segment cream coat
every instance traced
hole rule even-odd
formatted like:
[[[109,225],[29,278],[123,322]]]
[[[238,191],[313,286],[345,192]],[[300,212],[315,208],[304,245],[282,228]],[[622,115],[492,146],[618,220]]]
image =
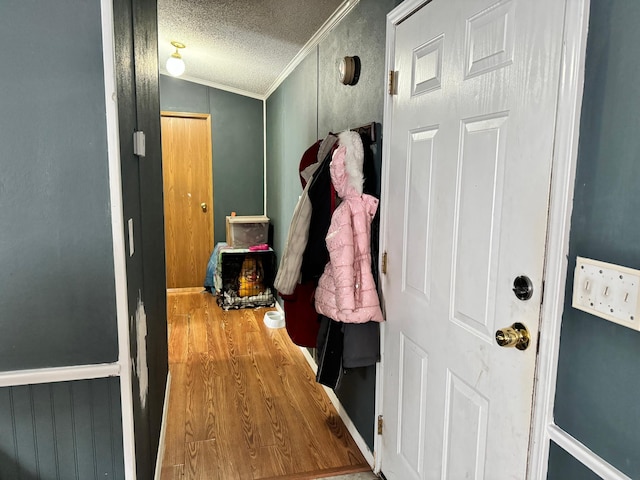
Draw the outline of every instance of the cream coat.
[[[274,281],[274,287],[281,295],[292,295],[300,279],[303,256],[308,240],[309,230],[309,223],[312,213],[312,207],[308,192],[312,182],[310,180],[322,161],[329,153],[337,139],[334,135],[330,134],[321,142],[317,156],[317,162],[308,167],[301,174],[307,182],[302,194],[294,210],[286,242],[277,275]]]

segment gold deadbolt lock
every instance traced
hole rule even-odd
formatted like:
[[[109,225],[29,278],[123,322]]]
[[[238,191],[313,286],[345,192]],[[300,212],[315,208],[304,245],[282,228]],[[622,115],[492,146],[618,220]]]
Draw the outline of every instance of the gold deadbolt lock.
[[[497,330],[495,336],[497,344],[502,347],[514,347],[519,350],[526,350],[530,343],[530,335],[526,327],[521,323],[516,322],[512,326]]]
[[[207,203],[204,202],[200,204],[200,206],[203,212],[207,212]]]

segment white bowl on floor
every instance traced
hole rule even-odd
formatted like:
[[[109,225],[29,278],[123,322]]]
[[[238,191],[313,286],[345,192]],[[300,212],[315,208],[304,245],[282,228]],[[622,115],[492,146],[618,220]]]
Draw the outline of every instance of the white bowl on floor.
[[[270,328],[281,328],[285,326],[285,321],[283,316],[280,312],[276,311],[269,311],[265,313],[264,320],[265,325]]]

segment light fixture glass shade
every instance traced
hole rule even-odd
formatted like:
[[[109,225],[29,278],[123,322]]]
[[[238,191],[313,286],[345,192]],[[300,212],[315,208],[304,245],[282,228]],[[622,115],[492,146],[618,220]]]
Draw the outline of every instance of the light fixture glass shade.
[[[179,76],[183,74],[185,70],[185,65],[182,59],[179,54],[175,53],[167,59],[166,68],[169,73],[173,76]]]

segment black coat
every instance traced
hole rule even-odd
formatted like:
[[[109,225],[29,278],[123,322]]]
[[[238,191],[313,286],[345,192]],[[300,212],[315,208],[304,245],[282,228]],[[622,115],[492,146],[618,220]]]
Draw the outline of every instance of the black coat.
[[[329,167],[332,159],[333,148],[327,154],[314,174],[309,187],[308,194],[312,207],[309,229],[309,238],[303,256],[301,271],[302,283],[309,281],[317,281],[324,271],[325,267],[329,260],[329,255],[325,240],[330,224],[333,211],[335,207],[335,191],[332,185]]]

